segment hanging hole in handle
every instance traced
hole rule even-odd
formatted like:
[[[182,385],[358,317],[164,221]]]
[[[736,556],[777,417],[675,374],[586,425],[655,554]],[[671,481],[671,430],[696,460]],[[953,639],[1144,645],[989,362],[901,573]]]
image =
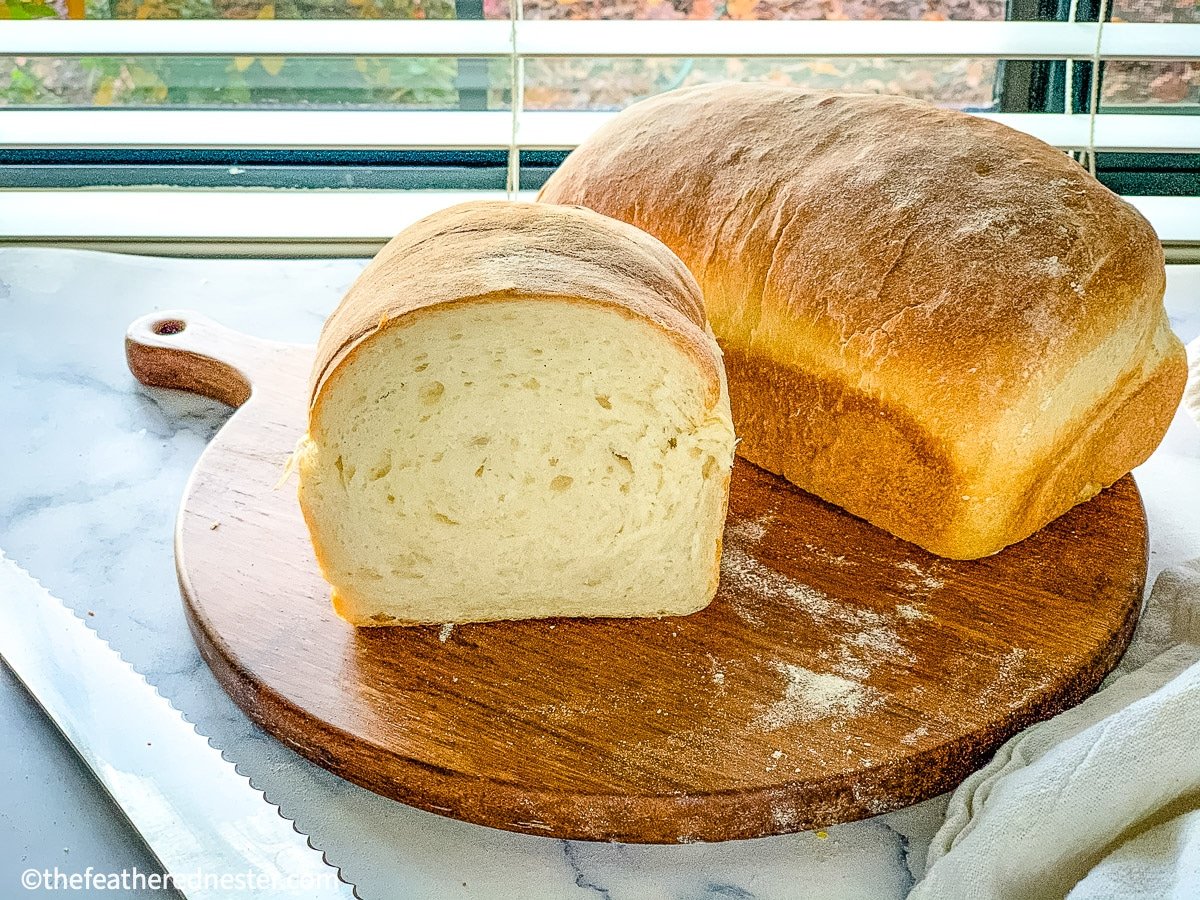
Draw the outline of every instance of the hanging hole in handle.
[[[178,319],[168,319],[157,322],[152,326],[152,330],[156,335],[165,336],[175,335],[184,331],[187,327],[186,322]]]

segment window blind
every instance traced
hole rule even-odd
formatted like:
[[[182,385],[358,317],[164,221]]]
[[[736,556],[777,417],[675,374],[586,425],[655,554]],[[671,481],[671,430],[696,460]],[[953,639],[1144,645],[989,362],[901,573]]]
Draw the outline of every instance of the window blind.
[[[0,108],[0,154],[34,150],[395,150],[497,151],[508,155],[508,197],[522,191],[522,152],[571,149],[617,113],[611,110],[532,109],[526,101],[525,62],[540,59],[710,59],[857,58],[1023,60],[1066,60],[1068,98],[1072,91],[1070,61],[1200,61],[1200,24],[1087,21],[562,21],[522,19],[516,3],[507,20],[303,21],[9,21],[0,26],[0,56],[316,58],[337,57],[441,57],[504,61],[510,74],[506,109],[91,108]],[[335,202],[300,191],[219,192],[240,209],[237,221],[220,228],[201,208],[216,201],[212,192],[169,191],[170,199],[138,191],[68,192],[0,190],[0,240],[224,240],[269,240],[271,235],[254,225],[253,200],[263,221],[308,223],[302,228],[276,226],[280,241],[371,244],[439,205],[462,197],[415,191],[391,198],[392,218],[380,214],[386,201],[365,191]],[[1200,108],[1168,104],[1146,111],[1104,111],[1093,88],[1084,110],[1064,101],[1063,112],[976,112],[1038,137],[1094,166],[1097,153],[1200,153]],[[1134,197],[1170,247],[1181,253],[1200,243],[1200,180],[1193,189],[1172,197]],[[92,219],[100,200],[113,205],[115,216],[106,224]],[[210,235],[196,231],[197,222],[209,222]],[[185,217],[194,225],[171,224]]]

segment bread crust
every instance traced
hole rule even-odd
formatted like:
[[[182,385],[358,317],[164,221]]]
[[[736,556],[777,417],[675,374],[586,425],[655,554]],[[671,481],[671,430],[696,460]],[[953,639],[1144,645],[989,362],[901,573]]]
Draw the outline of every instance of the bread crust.
[[[572,153],[541,191],[540,201],[583,205],[643,228],[675,251],[700,281],[713,329],[726,354],[739,454],[878,525],[942,555],[966,559],[988,554],[1021,539],[1121,476],[1153,451],[1177,405],[1185,376],[1182,344],[1165,328],[1163,251],[1152,229],[1140,214],[1053,147],[994,122],[901,97],[812,93],[762,84],[722,84],[679,90],[633,105]],[[1071,464],[1056,457],[1069,445]]]
[[[328,379],[358,346],[395,323],[419,312],[459,304],[508,300],[534,296],[601,305],[655,325],[693,358],[705,376],[707,409],[719,399],[721,362],[708,341],[703,298],[693,275],[664,244],[632,226],[588,210],[515,202],[483,201],[460,204],[427,216],[392,239],[363,271],[323,326],[310,379],[310,416]]]

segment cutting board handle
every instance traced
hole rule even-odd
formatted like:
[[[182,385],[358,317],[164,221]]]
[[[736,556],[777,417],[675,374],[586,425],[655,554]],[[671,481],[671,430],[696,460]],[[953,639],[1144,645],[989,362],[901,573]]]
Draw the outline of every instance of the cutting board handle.
[[[146,315],[133,322],[127,330],[125,344],[128,365],[134,376],[143,384],[189,391],[218,400],[236,408],[241,406],[250,398],[255,386],[270,380],[270,367],[279,350],[288,346],[258,339],[226,327],[202,315],[187,310],[167,310]]]

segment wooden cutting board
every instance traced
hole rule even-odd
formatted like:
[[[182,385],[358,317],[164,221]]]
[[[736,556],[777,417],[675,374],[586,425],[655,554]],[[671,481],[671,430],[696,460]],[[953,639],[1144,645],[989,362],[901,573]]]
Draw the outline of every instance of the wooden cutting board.
[[[186,489],[175,535],[178,573],[190,625],[204,658],[232,697],[263,728],[314,762],[380,794],[435,812],[500,828],[565,838],[664,843],[748,838],[825,826],[887,811],[950,790],[1017,730],[1078,702],[1096,687],[1126,647],[1139,609],[1147,563],[1146,523],[1138,491],[1129,477],[1020,544],[982,561],[958,562],[936,558],[739,460],[735,467],[720,591],[710,608],[687,617],[656,620],[550,620],[436,627],[355,630],[334,615],[298,509],[294,480],[278,488],[286,458],[305,427],[305,383],[313,348],[258,341],[189,313],[164,313],[134,322],[126,339],[130,368],[143,383],[198,392],[239,408],[203,454]]]

